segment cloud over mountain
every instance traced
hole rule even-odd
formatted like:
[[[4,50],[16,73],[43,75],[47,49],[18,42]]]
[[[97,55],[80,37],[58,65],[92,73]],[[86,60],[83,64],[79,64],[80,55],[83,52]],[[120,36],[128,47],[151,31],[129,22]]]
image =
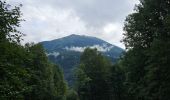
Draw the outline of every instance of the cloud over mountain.
[[[107,52],[111,50],[114,46],[98,45],[95,45],[91,46],[87,46],[81,47],[75,46],[62,48],[69,51],[83,52],[86,48],[92,48],[92,49],[96,48],[98,51],[103,52]]]
[[[113,63],[115,63],[122,54],[124,51],[123,49],[116,46],[98,38],[89,36],[81,35],[77,35],[73,34],[62,38],[49,41],[40,42],[43,46],[44,47],[50,61],[57,64],[58,65],[62,68],[63,68],[65,79],[69,82],[67,83],[72,84],[73,80],[74,80],[72,74],[73,76],[72,70],[74,70],[77,66],[78,63],[79,65],[80,57],[82,53],[87,47],[92,48],[96,48],[99,52],[100,50],[101,54],[108,58]]]

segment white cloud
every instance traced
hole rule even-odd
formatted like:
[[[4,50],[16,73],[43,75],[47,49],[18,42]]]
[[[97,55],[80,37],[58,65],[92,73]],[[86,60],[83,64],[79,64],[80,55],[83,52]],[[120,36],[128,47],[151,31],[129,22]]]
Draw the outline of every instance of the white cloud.
[[[107,52],[111,50],[114,46],[108,46],[105,44],[101,45],[95,45],[91,46],[79,47],[75,46],[62,48],[69,51],[83,52],[86,48],[90,47],[89,48],[95,49],[95,47],[98,51],[103,52]]]
[[[95,46],[90,46],[90,48],[94,49],[95,47],[98,51],[105,52],[109,51],[115,46],[108,46],[108,47],[105,45],[102,46],[98,45],[93,45]]]
[[[85,26],[83,21],[81,21],[79,17],[75,15],[73,10],[70,9],[66,10],[56,10],[49,7],[43,7],[46,9],[42,9],[30,8],[31,12],[32,10],[32,15],[28,14],[30,13],[26,14],[25,15],[26,18],[23,18],[27,20],[27,21],[22,23],[22,27],[23,26],[21,30],[24,32],[22,33],[26,33],[27,37],[26,35],[25,40],[29,40],[25,42],[27,42],[31,40],[35,42],[39,42],[41,41],[54,39],[65,36],[69,33],[83,33],[85,30]]]
[[[82,52],[86,49],[84,48],[88,48],[86,47],[64,47],[66,48],[62,48],[68,51],[71,51]]]
[[[49,53],[45,54],[48,56],[52,56],[57,57],[61,54],[58,52],[51,52],[53,53]]]
[[[28,36],[24,37],[26,43],[27,42],[31,42],[29,41],[37,42],[59,38],[66,36],[70,34],[77,34],[94,36],[102,39],[107,41],[108,42],[119,46],[124,47],[122,43],[119,42],[122,38],[123,29],[122,31],[124,21],[126,16],[130,13],[132,13],[134,6],[134,4],[138,3],[138,0],[84,0],[6,0],[11,4],[12,4],[16,5],[20,3],[24,5],[21,9],[23,13],[23,19],[27,20],[24,22],[22,22],[22,27],[19,29]]]
[[[116,31],[118,28],[118,26],[114,24],[109,24],[105,26],[104,29],[104,33],[110,33]]]

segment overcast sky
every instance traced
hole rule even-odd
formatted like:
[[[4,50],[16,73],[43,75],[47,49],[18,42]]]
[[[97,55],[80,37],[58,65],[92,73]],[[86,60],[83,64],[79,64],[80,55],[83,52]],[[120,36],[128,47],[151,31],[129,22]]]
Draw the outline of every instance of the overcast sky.
[[[124,46],[120,41],[122,38],[123,28],[123,24],[125,19],[127,15],[133,12],[134,5],[138,3],[140,1],[136,0],[8,0],[6,1],[12,5],[24,4],[21,10],[23,14],[23,19],[27,20],[23,22],[22,21],[20,30],[25,34],[24,41],[27,42],[37,42],[55,39],[70,35],[71,34],[76,34],[83,35],[94,36],[121,47],[124,48]]]

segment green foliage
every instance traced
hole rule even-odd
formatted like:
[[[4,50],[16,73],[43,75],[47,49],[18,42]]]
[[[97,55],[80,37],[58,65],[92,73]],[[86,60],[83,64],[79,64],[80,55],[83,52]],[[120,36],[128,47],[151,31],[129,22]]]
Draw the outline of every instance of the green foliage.
[[[44,100],[48,99],[53,100],[63,100],[65,99],[66,91],[66,83],[65,83],[62,71],[59,68],[59,67],[50,63],[44,52],[44,50],[40,44],[32,45],[34,44],[27,44],[26,46],[26,50],[29,52],[29,56],[28,54],[29,60],[30,60],[28,64],[30,69],[31,74],[31,78],[28,83],[29,83],[30,86],[32,86],[32,90],[29,93],[25,94],[25,99],[28,100]]]
[[[23,94],[28,91],[30,90],[30,88],[26,83],[30,77],[29,73],[28,72],[26,67],[25,69],[25,65],[24,61],[26,56],[26,52],[22,46],[15,44],[20,42],[20,37],[22,34],[18,31],[16,29],[19,25],[20,20],[21,22],[20,16],[21,16],[19,7],[11,8],[12,7],[4,2],[0,1],[0,49],[0,76],[1,74],[0,83],[0,99],[23,99]],[[22,59],[24,60],[19,60]]]
[[[146,88],[145,89],[147,99],[152,100],[158,99],[159,100],[168,100],[166,99],[170,98],[169,94],[170,92],[170,83],[169,85],[170,79],[170,61],[169,63],[170,55],[170,50],[169,45],[170,47],[170,41],[167,42],[159,40],[155,40],[152,45],[149,51],[150,51],[149,54],[148,66],[146,67],[147,71],[146,77],[145,77],[147,85],[148,84]]]
[[[55,65],[53,68],[55,68],[51,71],[54,71],[53,78],[54,87],[51,88],[54,89],[55,96],[64,98],[62,100],[66,98],[65,96],[66,96],[67,89],[67,85],[64,79],[63,73],[59,67]]]
[[[23,35],[21,32],[17,31],[17,29],[16,28],[20,26],[20,22],[23,20],[19,18],[21,17],[20,7],[16,7],[12,8],[11,5],[7,4],[6,2],[0,1],[0,42],[4,41],[8,41],[15,42],[19,43],[21,39],[20,37]]]
[[[10,99],[19,99],[23,98],[23,94],[31,89],[30,88],[26,83],[29,80],[30,76],[28,72],[28,70],[25,65],[25,61],[24,60],[26,56],[25,53],[26,53],[22,47],[12,43],[4,42],[2,43],[4,44],[0,43],[3,45],[0,45],[1,50],[0,55],[0,73],[1,77],[0,82],[0,98],[3,99],[3,98]]]
[[[125,37],[124,40],[123,40],[127,48],[139,47],[150,47],[150,46],[152,42],[155,38],[160,39],[166,39],[167,35],[169,37],[170,34],[169,33],[168,27],[169,27],[168,23],[170,23],[166,20],[169,20],[169,11],[170,7],[169,4],[169,0],[162,0],[164,1],[158,0],[141,0],[141,3],[137,6],[136,7],[136,12],[130,15],[126,18],[125,27],[124,26],[125,34],[124,32]]]
[[[125,87],[123,82],[125,81],[125,77],[123,69],[121,68],[122,66],[122,62],[120,61],[118,62],[114,65],[113,65],[111,69],[110,81],[110,85],[109,89],[110,87],[110,92],[111,96],[110,100],[126,100],[127,98],[126,99],[126,94]]]
[[[44,51],[44,50],[40,44],[26,44],[25,46],[21,46],[20,43],[21,38],[19,38],[23,35],[18,31],[16,30],[19,25],[21,20],[20,17],[21,16],[20,11],[18,6],[13,9],[5,2],[0,1],[0,55],[0,88],[0,100],[65,100],[66,98],[66,84],[63,77],[63,73],[59,68],[58,66],[51,64],[48,60]]]
[[[50,63],[49,62],[44,52],[42,47],[38,44],[39,45],[33,45],[25,47],[20,46],[16,44],[7,42],[6,44],[0,45],[3,49],[0,50],[4,52],[0,52],[1,53],[0,62],[0,73],[1,77],[0,84],[0,98],[5,100],[12,99],[16,100],[20,99],[31,100],[45,100],[50,98],[50,100],[63,100],[67,97],[65,97],[66,93],[66,84],[64,80],[62,71],[59,68],[59,67]]]
[[[78,95],[76,91],[72,89],[70,89],[69,91],[68,89],[67,98],[66,100],[79,100]]]
[[[111,99],[110,84],[110,75],[111,63],[95,49],[86,48],[84,52],[81,57],[80,64],[80,65],[76,71],[76,89],[79,95],[80,99],[81,100],[109,100]]]
[[[139,5],[136,6],[136,12],[128,16],[125,22],[125,25],[124,30],[125,30],[123,42],[125,43],[127,50],[127,52],[123,58],[122,61],[123,68],[125,72],[126,78],[125,82],[124,82],[127,89],[127,91],[128,99],[133,100],[168,100],[170,97],[168,93],[170,92],[169,84],[168,84],[170,80],[169,75],[170,75],[169,68],[169,60],[170,54],[169,50],[170,44],[169,45],[170,37],[169,19],[170,13],[170,1],[168,0],[141,0]]]

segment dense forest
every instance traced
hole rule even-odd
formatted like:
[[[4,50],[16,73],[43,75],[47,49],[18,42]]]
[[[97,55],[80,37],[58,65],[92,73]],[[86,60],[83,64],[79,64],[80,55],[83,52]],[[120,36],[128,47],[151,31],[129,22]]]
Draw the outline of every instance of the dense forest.
[[[24,34],[17,30],[20,25],[22,14],[20,10],[21,5],[17,7],[13,7],[5,2],[0,1],[0,76],[0,100],[169,100],[170,96],[170,22],[170,0],[140,0],[140,4],[136,5],[134,13],[127,16],[124,25],[124,37],[122,40],[126,47],[126,51],[114,65],[96,49],[86,48],[81,56],[80,63],[74,71],[75,73],[75,82],[73,87],[68,87],[67,83],[64,79],[63,73],[59,66],[51,63],[48,59],[43,48],[40,44],[28,43],[24,45],[21,45],[22,37]]]
[[[19,27],[22,20],[20,17],[21,16],[20,7],[16,7],[11,9],[9,5],[4,2],[0,2],[0,76],[0,100],[49,100],[61,100],[66,98],[66,92],[67,86],[65,80],[64,82],[63,74],[61,70],[58,66],[53,64],[49,62],[44,51],[44,50],[41,45],[37,44],[29,43],[22,46],[20,43],[23,34],[21,32],[17,31],[17,27]]]

